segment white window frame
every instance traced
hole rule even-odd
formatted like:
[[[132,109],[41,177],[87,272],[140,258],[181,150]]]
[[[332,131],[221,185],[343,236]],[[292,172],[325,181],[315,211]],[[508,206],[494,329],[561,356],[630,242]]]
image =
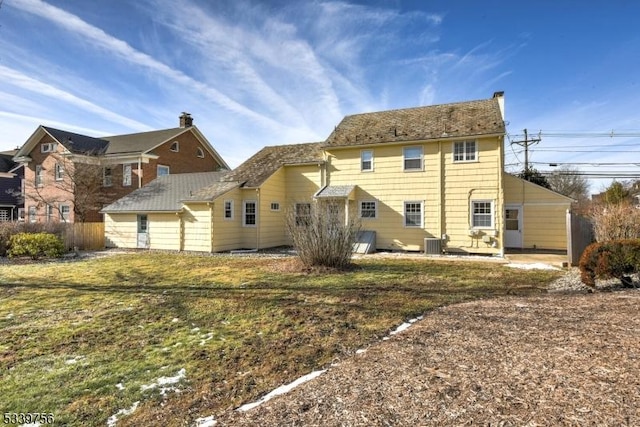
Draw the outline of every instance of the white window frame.
[[[57,148],[57,144],[53,142],[49,143],[42,143],[40,147],[41,147],[41,153],[46,153],[55,152]]]
[[[62,222],[69,222],[70,218],[70,206],[68,205],[61,205],[59,206],[60,212],[60,218]]]
[[[45,205],[46,219],[47,222],[51,222],[53,220],[54,212],[54,208],[56,208],[52,205]]]
[[[408,172],[417,171],[423,171],[424,166],[423,155],[423,146],[412,146],[410,147],[403,147],[403,170]],[[407,150],[419,150],[420,152],[419,156],[407,157]],[[407,167],[407,161],[414,161],[419,159],[420,167]]]
[[[157,177],[168,175],[170,174],[170,167],[165,165],[157,165]],[[166,173],[161,173],[161,170],[166,170]]]
[[[358,202],[359,212],[359,217],[366,220],[373,219],[377,219],[378,217],[378,204],[377,200],[362,200]],[[370,211],[373,210],[373,216],[363,216],[363,212],[368,211]],[[362,208],[364,204],[373,204],[373,208],[372,210],[369,206],[367,209]]]
[[[171,143],[170,148],[169,148],[171,152],[179,152],[179,141],[175,141]]]
[[[64,177],[64,168],[61,163],[60,164],[59,162],[55,164],[54,174],[55,178],[55,181],[63,181]]]
[[[495,208],[493,200],[483,199],[479,199],[477,200],[471,200],[470,205],[470,223],[472,229],[495,229]],[[480,213],[476,214],[476,205],[480,205],[478,204],[489,205],[490,212],[486,213]],[[476,219],[481,217],[484,218],[489,216],[489,225],[477,225]]]
[[[374,170],[374,154],[373,150],[362,150],[360,154],[360,159],[361,171],[364,172],[373,172]],[[366,160],[365,156],[368,154],[371,158],[367,159]],[[365,167],[365,163],[369,163],[369,167]]]
[[[478,160],[478,145],[476,140],[466,140],[464,141],[456,141],[453,143],[452,158],[454,163],[477,162]],[[472,152],[468,150],[468,146],[473,144],[473,150]],[[458,150],[460,146],[462,149]]]
[[[201,147],[197,147],[196,152],[196,156],[199,158],[204,158],[205,156],[204,151]]]
[[[24,222],[25,220],[25,208],[18,208],[18,221]]]
[[[41,187],[44,185],[43,174],[43,169],[41,164],[37,164],[39,165],[35,165],[35,179],[34,177],[36,187]]]
[[[223,219],[226,220],[233,220],[234,218],[234,201],[232,200],[224,200],[223,205]]]
[[[270,210],[276,212],[280,211],[280,203],[276,201],[270,203]]]
[[[424,201],[418,201],[412,200],[414,201],[403,201],[403,224],[405,228],[424,228]],[[408,224],[407,207],[410,205],[418,205],[420,209],[419,212],[420,218],[419,224]],[[414,211],[410,213],[415,213]]]
[[[28,222],[31,223],[36,223],[37,219],[37,210],[36,206],[29,206],[28,209]]]
[[[243,203],[243,227],[256,227],[258,220],[258,206],[256,200],[244,200]],[[248,212],[247,206],[253,205],[253,213]],[[253,217],[253,223],[247,222],[247,220],[251,214]]]
[[[127,164],[123,164],[123,181],[122,185],[125,186],[131,186],[132,184],[132,172],[133,168],[132,164],[126,163]]]
[[[113,169],[110,167],[103,167],[103,187],[111,187],[113,184]]]

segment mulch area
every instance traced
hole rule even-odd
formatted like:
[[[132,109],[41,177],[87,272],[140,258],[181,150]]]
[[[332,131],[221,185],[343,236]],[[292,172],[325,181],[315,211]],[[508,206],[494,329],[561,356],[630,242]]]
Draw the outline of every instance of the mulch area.
[[[375,345],[332,367],[323,375],[261,405],[247,412],[231,411],[216,417],[218,426],[440,426],[481,425],[504,426],[586,426],[591,425],[640,426],[640,290],[615,290],[610,292],[584,293],[555,293],[538,297],[494,299],[454,305],[434,310],[407,330]]]

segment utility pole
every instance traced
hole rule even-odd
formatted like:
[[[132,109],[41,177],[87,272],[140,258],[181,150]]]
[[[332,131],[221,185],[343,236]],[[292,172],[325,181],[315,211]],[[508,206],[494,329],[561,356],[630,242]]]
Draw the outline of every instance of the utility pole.
[[[528,139],[528,133],[527,129],[524,129],[524,140],[518,141],[512,141],[511,144],[516,144],[524,147],[525,158],[524,161],[524,170],[525,172],[529,170],[529,145],[536,144],[540,142],[542,138],[538,138]]]

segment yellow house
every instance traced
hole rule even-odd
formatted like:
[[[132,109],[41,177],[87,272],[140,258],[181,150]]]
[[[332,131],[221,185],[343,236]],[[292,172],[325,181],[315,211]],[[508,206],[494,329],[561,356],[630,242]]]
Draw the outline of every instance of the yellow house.
[[[172,211],[144,211],[146,223],[141,225],[136,192],[104,208],[107,246],[160,248],[213,252],[247,249],[258,249],[291,244],[285,225],[287,214],[304,212],[310,204],[330,202],[344,210],[345,216],[358,216],[363,230],[375,236],[375,249],[384,250],[423,251],[430,253],[453,252],[500,255],[508,248],[566,249],[565,212],[570,207],[571,199],[504,173],[504,94],[498,92],[489,99],[346,116],[324,142],[266,147],[231,172],[209,177],[209,183],[194,182],[191,188],[167,195],[169,178],[165,177],[164,187],[156,185],[156,197],[164,203],[171,201]],[[146,244],[139,231],[141,227],[146,234]],[[137,229],[135,240],[131,234]]]

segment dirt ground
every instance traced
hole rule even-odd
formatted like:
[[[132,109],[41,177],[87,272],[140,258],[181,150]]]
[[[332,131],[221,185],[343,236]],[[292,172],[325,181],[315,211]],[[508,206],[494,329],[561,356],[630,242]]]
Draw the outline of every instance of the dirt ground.
[[[217,425],[286,426],[429,426],[433,425],[550,426],[640,426],[640,290],[616,290],[593,294],[577,293],[558,293],[529,298],[504,298],[460,304],[434,310],[407,330],[375,345],[328,369],[326,373],[282,396],[277,397],[247,412],[232,411],[217,417]]]

